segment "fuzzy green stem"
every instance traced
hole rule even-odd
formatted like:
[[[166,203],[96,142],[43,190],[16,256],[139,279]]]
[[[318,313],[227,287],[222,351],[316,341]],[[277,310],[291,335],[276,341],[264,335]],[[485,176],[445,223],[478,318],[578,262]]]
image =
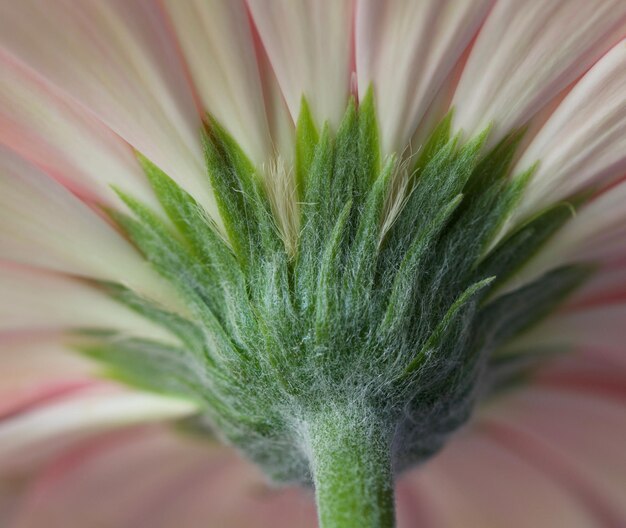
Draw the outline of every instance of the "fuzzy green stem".
[[[395,524],[392,468],[389,436],[382,426],[372,424],[366,419],[356,419],[352,416],[337,412],[320,415],[309,426],[310,464],[315,487],[320,528],[392,528]]]

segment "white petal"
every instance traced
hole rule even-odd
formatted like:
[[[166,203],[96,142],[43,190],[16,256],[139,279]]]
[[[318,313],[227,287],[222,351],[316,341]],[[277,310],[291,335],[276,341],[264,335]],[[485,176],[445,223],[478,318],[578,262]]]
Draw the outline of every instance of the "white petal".
[[[626,3],[622,0],[569,0],[535,1],[499,0],[492,10],[478,36],[460,81],[453,103],[456,108],[456,125],[470,134],[476,133],[491,123],[495,124],[493,141],[529,121],[536,113],[582,74],[612,46],[622,38],[626,29]]]
[[[625,39],[602,58],[569,93],[534,139],[517,165],[515,172],[520,172],[529,168],[539,160],[540,165],[532,180],[516,215],[523,216],[590,186],[604,184],[626,173],[626,40]]]
[[[12,266],[0,265],[0,290],[3,294],[0,304],[0,332],[48,331],[83,328],[114,329],[125,335],[149,338],[177,343],[176,339],[161,327],[149,321],[113,299],[104,293],[89,286],[82,281],[38,271],[29,270]]]
[[[149,0],[126,1],[64,0],[52,4],[39,0],[25,0],[18,2],[3,2],[0,8],[0,45],[65,91],[119,135],[177,180],[201,202],[209,207],[213,204],[205,173],[200,140],[201,122],[184,69],[165,19],[155,3]]]
[[[586,348],[604,348],[621,351],[624,355],[624,322],[626,318],[626,304],[622,303],[600,305],[578,310],[570,310],[553,315],[539,325],[510,344],[507,348],[514,350],[524,349],[529,350],[541,348],[571,349]]]
[[[259,165],[266,161],[272,152],[262,90],[249,21],[243,0],[193,0],[187,1],[167,0],[166,5],[170,13],[197,89],[207,110],[220,121],[239,143],[247,154]]]
[[[357,3],[356,16],[356,62],[359,96],[363,97],[371,83],[374,87],[384,152],[403,151],[426,111],[447,76],[452,70],[478,29],[493,0],[482,0],[471,2],[464,0],[435,0],[421,1],[401,0],[386,2],[375,0],[362,0]]]
[[[273,70],[266,52],[260,43],[257,45],[257,54],[258,66],[261,73],[267,118],[272,140],[273,152],[280,155],[284,160],[292,161],[294,155],[295,129],[295,125],[294,121],[291,117],[288,107]]]
[[[74,351],[58,337],[37,338],[33,336],[21,339],[9,339],[5,336],[0,336],[0,398],[1,402],[0,409],[5,405],[7,400],[14,398],[17,393],[20,397],[26,394],[30,394],[51,383],[64,383],[73,380],[85,380],[92,376],[98,368],[94,362],[80,355]]]
[[[268,2],[261,0],[248,0],[251,14],[282,90],[293,119],[297,121],[302,95],[306,96],[318,125],[328,121],[336,127],[345,111],[350,90],[351,60],[352,7],[351,2],[328,0],[309,0],[298,2],[279,0]]]
[[[118,282],[134,288],[148,296],[166,303],[176,304],[177,298],[168,285],[117,231],[64,187],[0,145],[0,258],[68,273]]]
[[[612,187],[583,206],[575,215],[541,250],[521,271],[511,285],[520,285],[541,275],[550,269],[564,264],[581,261],[605,263],[622,260],[626,257],[626,207],[626,181]]]
[[[156,206],[156,200],[129,146],[104,125],[65,97],[49,83],[0,50],[0,67],[3,75],[0,87],[0,142],[8,146],[68,187],[75,193],[87,200],[110,205],[120,205],[121,201],[110,186],[113,184],[152,206]]]
[[[73,397],[40,407],[11,419],[0,422],[0,460],[3,466],[12,455],[30,447],[31,449],[43,443],[48,443],[59,437],[79,433],[84,433],[121,427],[133,424],[172,419],[188,415],[195,411],[195,405],[185,400],[137,392],[125,392],[105,388],[85,391]]]

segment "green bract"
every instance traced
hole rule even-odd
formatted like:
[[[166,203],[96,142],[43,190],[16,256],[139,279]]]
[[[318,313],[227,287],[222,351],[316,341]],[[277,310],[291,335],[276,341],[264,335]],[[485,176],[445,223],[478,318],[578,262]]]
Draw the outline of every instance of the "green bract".
[[[119,190],[133,214],[111,213],[112,217],[163,276],[176,286],[191,315],[186,318],[168,312],[119,285],[102,284],[116,299],[167,328],[180,339],[181,347],[121,336],[101,336],[83,351],[107,364],[112,375],[138,386],[193,398],[204,410],[197,423],[208,423],[260,465],[277,481],[311,481],[311,468],[326,468],[323,445],[348,438],[335,452],[354,453],[349,444],[359,435],[376,447],[370,457],[394,474],[436,452],[450,433],[466,421],[477,399],[494,388],[493,381],[520,371],[497,355],[497,347],[541,318],[586,277],[588,270],[580,265],[554,270],[535,282],[499,296],[495,290],[514,273],[571,217],[572,204],[557,204],[523,224],[494,246],[494,239],[523,192],[531,173],[511,176],[510,167],[522,133],[513,134],[485,153],[487,132],[466,141],[451,132],[451,116],[446,116],[417,155],[408,160],[381,157],[371,91],[358,109],[352,101],[338,130],[316,128],[304,101],[297,129],[294,172],[299,205],[299,233],[295,252],[287,250],[262,178],[235,142],[217,122],[210,121],[205,139],[207,175],[213,187],[224,227],[219,229],[197,202],[147,159],[139,158],[169,221]]]

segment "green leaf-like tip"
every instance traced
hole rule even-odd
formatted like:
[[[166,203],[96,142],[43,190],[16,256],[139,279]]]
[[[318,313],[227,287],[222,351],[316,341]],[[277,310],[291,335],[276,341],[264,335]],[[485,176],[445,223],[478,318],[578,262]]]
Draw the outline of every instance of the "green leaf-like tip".
[[[431,455],[469,416],[481,387],[496,372],[498,348],[545,317],[589,275],[581,264],[552,271],[533,282],[497,295],[498,291],[572,216],[571,202],[555,204],[513,229],[496,245],[494,241],[526,189],[533,172],[510,174],[524,131],[515,131],[486,152],[489,129],[468,139],[454,129],[451,111],[433,130],[414,160],[397,153],[382,157],[374,94],[371,87],[360,102],[351,99],[337,130],[328,123],[315,123],[307,102],[303,98],[296,129],[293,175],[298,207],[296,237],[291,253],[279,238],[264,171],[253,164],[223,125],[209,116],[204,137],[207,175],[220,213],[220,226],[187,191],[144,156],[137,156],[161,208],[153,210],[121,189],[116,190],[130,212],[110,211],[110,215],[158,272],[178,290],[188,309],[183,314],[173,313],[121,285],[100,285],[114,299],[166,330],[176,345],[102,333],[90,335],[97,343],[89,352],[127,382],[192,398],[203,407],[197,423],[208,423],[260,465],[276,480],[310,482],[313,444],[324,451],[315,431],[329,429],[328,416],[343,416],[365,438],[374,437],[391,452],[380,459],[395,473]]]
[[[319,135],[310,110],[308,103],[304,97],[301,99],[300,112],[296,128],[295,159],[296,189],[301,200],[304,195],[307,183],[307,176],[314,157],[315,149],[319,139]]]
[[[363,175],[366,182],[372,182],[377,176],[381,167],[381,158],[378,123],[376,113],[373,87],[370,86],[359,106],[358,116],[359,122],[359,152],[358,154],[360,167],[359,173]]]

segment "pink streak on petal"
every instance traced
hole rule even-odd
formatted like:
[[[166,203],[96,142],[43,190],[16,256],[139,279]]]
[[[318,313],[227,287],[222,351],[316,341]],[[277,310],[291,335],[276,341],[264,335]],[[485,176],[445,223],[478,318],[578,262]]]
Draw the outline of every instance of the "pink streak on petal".
[[[538,441],[532,436],[514,428],[496,423],[483,424],[483,429],[489,437],[501,444],[508,450],[521,456],[571,493],[592,513],[602,527],[607,528],[623,528],[626,520],[623,515],[610,502],[606,500],[601,491],[597,489],[582,475],[578,473],[563,460],[554,448]]]
[[[44,384],[21,391],[17,391],[13,394],[2,394],[3,398],[0,404],[0,426],[2,420],[10,419],[33,410],[39,407],[54,403],[59,400],[74,396],[82,391],[89,390],[101,384],[93,380],[85,379],[83,380],[51,380]]]
[[[273,528],[315,527],[315,513],[311,495],[305,498],[300,491],[262,491],[260,475],[248,464],[236,458],[231,451],[152,427],[108,436],[76,445],[66,454],[56,459],[40,474],[27,496],[14,528],[32,528],[43,522],[50,528],[64,527],[71,521],[78,526],[99,526],[115,528],[146,526],[153,528],[192,528],[207,527],[224,528],[250,526]]]

